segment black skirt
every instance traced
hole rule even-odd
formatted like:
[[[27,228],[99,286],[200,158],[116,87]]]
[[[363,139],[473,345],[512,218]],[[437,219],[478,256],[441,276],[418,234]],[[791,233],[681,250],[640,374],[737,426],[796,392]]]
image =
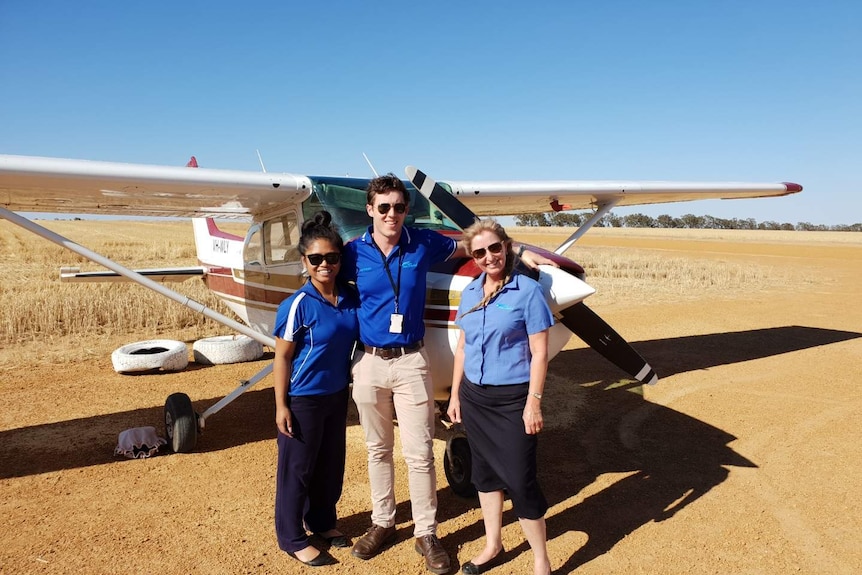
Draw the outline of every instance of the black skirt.
[[[464,378],[460,387],[461,414],[472,456],[472,482],[479,492],[507,491],[512,501],[514,510],[518,517],[532,520],[542,518],[547,511],[548,505],[537,481],[537,435],[526,434],[522,418],[529,387],[528,383],[511,385],[476,385]]]

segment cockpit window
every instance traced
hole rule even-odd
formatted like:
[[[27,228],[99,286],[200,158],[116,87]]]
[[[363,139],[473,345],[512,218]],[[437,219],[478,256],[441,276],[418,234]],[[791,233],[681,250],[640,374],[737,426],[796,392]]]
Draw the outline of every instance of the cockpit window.
[[[267,265],[286,263],[298,261],[300,257],[297,246],[299,238],[299,231],[296,225],[296,216],[293,211],[279,217],[264,222],[264,254]]]
[[[312,177],[313,193],[302,205],[304,219],[312,217],[315,212],[324,209],[330,212],[345,242],[365,232],[371,221],[366,211],[366,190],[369,180],[354,178],[334,178]],[[458,231],[458,227],[428,202],[410,182],[404,181],[410,195],[410,205],[405,223],[411,227],[431,229],[439,231]]]

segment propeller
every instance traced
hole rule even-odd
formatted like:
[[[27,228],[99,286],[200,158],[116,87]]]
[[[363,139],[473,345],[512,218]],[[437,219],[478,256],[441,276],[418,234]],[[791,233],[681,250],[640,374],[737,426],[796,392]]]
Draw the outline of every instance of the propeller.
[[[581,301],[559,312],[561,323],[596,351],[638,381],[648,384],[655,384],[658,380],[658,376],[648,363],[608,324]],[[455,196],[447,191],[434,180],[413,166],[408,166],[405,170],[408,178],[419,191],[439,210],[462,230],[476,222],[480,218]]]

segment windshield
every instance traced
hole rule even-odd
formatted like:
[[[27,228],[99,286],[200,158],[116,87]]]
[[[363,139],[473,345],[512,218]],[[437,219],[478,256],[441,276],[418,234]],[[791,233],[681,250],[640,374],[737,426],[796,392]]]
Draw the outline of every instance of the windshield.
[[[313,184],[313,194],[302,204],[303,218],[308,220],[319,210],[324,209],[332,214],[333,220],[345,242],[365,232],[371,221],[366,211],[366,189],[370,180],[357,178],[311,177]],[[409,208],[404,224],[416,228],[423,228],[441,231],[460,231],[456,225],[428,202],[410,182],[403,181],[410,195]]]

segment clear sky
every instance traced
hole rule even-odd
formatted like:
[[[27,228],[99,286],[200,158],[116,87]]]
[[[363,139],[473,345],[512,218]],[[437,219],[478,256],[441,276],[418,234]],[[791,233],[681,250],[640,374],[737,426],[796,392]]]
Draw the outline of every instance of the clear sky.
[[[795,223],[850,224],[862,221],[862,6],[858,0],[587,1],[525,2],[487,0],[419,2],[199,1],[165,2],[0,0],[0,153],[181,165],[193,154],[203,167],[258,170],[258,149],[268,170],[319,175],[372,175],[361,153],[366,153],[377,170],[403,175],[404,165],[413,164],[437,179],[619,179],[798,182],[806,189],[790,198],[677,204],[613,211],[621,216],[631,212],[708,215]]]

